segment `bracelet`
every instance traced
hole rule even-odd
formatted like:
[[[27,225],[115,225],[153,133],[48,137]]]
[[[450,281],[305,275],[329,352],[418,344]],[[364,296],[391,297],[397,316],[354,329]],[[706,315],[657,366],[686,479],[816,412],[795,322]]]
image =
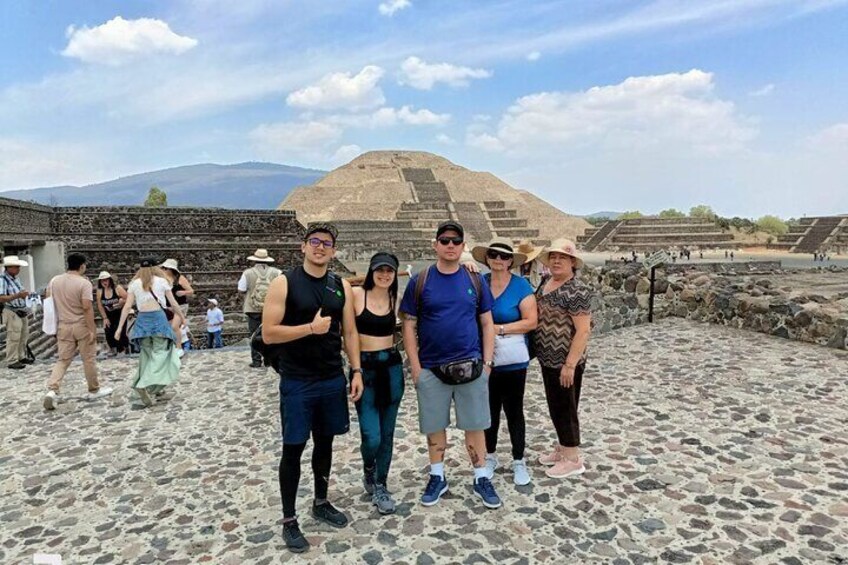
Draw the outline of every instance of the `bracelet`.
[[[314,333],[314,331],[313,331],[311,323],[308,324],[310,331],[310,335],[313,335]]]
[[[564,366],[567,368],[572,369],[576,369],[577,364],[573,365],[565,364]]]
[[[504,331],[504,327],[505,326],[501,325],[499,327],[499,334],[502,338],[503,337],[505,332]]]

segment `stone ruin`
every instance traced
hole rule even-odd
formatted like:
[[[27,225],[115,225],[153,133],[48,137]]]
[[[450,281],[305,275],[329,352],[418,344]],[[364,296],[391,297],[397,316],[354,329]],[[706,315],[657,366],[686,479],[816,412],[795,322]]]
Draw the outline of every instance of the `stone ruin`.
[[[598,227],[587,229],[576,241],[586,251],[629,251],[634,250],[641,253],[667,249],[671,247],[711,249],[720,248],[732,248],[736,246],[732,234],[723,232],[712,220],[696,218],[648,218],[617,220],[611,220]]]
[[[848,248],[848,215],[841,216],[815,217],[802,218],[796,225],[791,226],[787,233],[779,237],[776,243],[772,247],[798,253],[835,252],[840,253]]]

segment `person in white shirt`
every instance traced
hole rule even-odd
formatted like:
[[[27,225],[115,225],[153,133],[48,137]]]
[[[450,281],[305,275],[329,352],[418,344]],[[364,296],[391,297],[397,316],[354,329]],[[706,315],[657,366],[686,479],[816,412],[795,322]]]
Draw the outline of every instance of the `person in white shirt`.
[[[218,306],[218,300],[214,299],[208,299],[209,306],[206,315],[207,323],[207,349],[223,348],[222,335],[222,330],[224,322],[224,315],[222,311]]]
[[[243,310],[247,317],[249,334],[252,336],[261,324],[264,302],[271,282],[281,274],[280,270],[270,265],[275,262],[266,249],[257,249],[255,253],[246,259],[254,264],[248,269],[244,271],[238,283],[238,291],[245,294]],[[251,368],[263,368],[262,355],[251,346]]]

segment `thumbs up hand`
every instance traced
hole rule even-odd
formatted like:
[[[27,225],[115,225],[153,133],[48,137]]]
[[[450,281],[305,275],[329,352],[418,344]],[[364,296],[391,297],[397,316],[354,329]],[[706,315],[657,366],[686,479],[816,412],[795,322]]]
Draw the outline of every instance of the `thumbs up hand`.
[[[313,334],[318,335],[323,335],[329,332],[332,319],[329,317],[322,316],[321,311],[319,310],[310,325],[311,330]]]

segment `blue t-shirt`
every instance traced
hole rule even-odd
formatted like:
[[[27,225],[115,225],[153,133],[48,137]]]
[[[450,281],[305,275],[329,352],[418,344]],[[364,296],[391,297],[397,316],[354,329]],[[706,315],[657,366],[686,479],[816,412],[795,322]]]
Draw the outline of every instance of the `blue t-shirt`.
[[[420,298],[420,309],[415,306],[415,288],[419,274],[413,276],[406,288],[400,307],[401,312],[418,318],[419,359],[422,367],[429,368],[464,359],[482,357],[478,319],[479,315],[492,310],[493,298],[487,282],[481,277],[481,295],[479,306],[474,284],[465,268],[460,268],[456,273],[445,275],[432,265]]]
[[[511,275],[510,281],[504,290],[494,301],[492,313],[495,326],[507,324],[521,320],[521,314],[519,306],[522,300],[528,296],[535,293],[530,283],[525,278],[515,275]],[[530,363],[520,363],[496,367],[500,371],[513,371],[527,368]],[[487,274],[485,277],[486,282],[490,284],[491,276]]]

